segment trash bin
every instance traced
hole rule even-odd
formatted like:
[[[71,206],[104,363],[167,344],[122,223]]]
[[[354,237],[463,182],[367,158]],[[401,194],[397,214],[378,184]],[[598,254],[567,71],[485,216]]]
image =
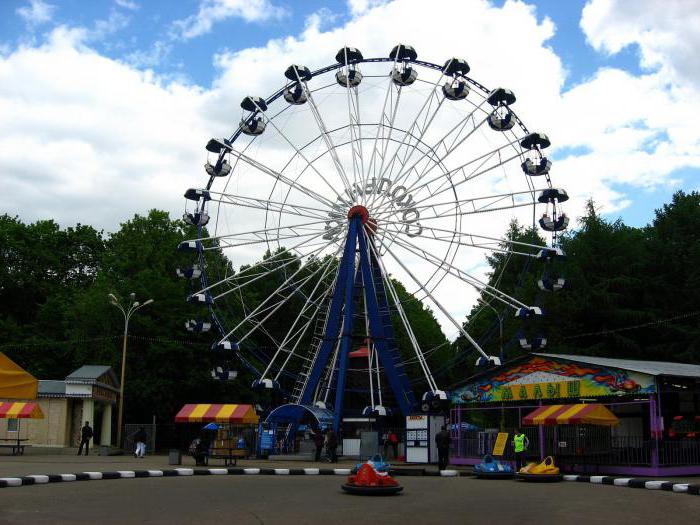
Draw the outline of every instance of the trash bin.
[[[181,465],[182,463],[182,454],[180,450],[178,449],[170,449],[169,452],[169,465]]]

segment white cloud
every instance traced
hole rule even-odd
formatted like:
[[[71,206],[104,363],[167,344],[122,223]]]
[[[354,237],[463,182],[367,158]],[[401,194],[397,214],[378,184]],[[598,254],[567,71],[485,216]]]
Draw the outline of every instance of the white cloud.
[[[168,56],[172,49],[172,44],[162,41],[156,41],[149,50],[140,50],[129,53],[125,58],[128,63],[138,68],[154,68],[162,63],[163,59]]]
[[[286,15],[285,9],[274,5],[268,0],[201,0],[197,14],[191,16],[173,23],[174,35],[182,39],[187,40],[208,33],[215,23],[234,17],[240,18],[247,22],[259,22],[281,18]]]
[[[32,27],[44,24],[51,20],[56,9],[56,5],[49,4],[40,0],[29,0],[29,4],[16,9],[16,13],[23,19],[28,26]]]
[[[123,8],[134,11],[139,9],[140,7],[138,3],[128,0],[115,0],[115,4]]]
[[[503,86],[513,89],[518,98],[514,108],[531,130],[547,131],[556,149],[582,147],[586,153],[576,153],[553,165],[552,180],[572,196],[565,209],[573,218],[581,214],[585,200],[592,196],[607,212],[622,208],[636,197],[617,186],[618,182],[640,190],[673,182],[675,169],[700,166],[700,135],[692,116],[700,113],[698,88],[682,74],[674,74],[673,81],[660,71],[637,76],[617,69],[604,69],[573,88],[563,92],[566,69],[548,43],[556,28],[548,18],[538,20],[533,7],[512,0],[497,8],[487,1],[455,2],[446,8],[460,16],[448,16],[428,4],[399,0],[381,5],[362,3],[346,25],[325,30],[317,18],[299,35],[272,40],[262,47],[220,53],[216,58],[217,75],[211,88],[201,88],[178,81],[172,82],[97,54],[88,47],[93,29],[60,27],[41,47],[23,47],[0,58],[0,178],[11,199],[4,209],[27,220],[55,216],[63,225],[83,221],[111,231],[131,214],[159,206],[176,214],[183,208],[182,191],[203,183],[204,144],[209,137],[230,135],[242,115],[237,103],[247,94],[267,96],[284,84],[283,70],[294,62],[315,69],[333,62],[336,51],[344,45],[358,46],[367,57],[385,56],[401,40],[416,47],[419,58],[440,64],[452,56],[465,57],[472,67],[471,76],[489,87]],[[214,23],[229,16],[261,21],[260,2],[247,2],[251,10],[198,14],[181,27],[184,39],[209,31]],[[298,145],[315,136],[317,127],[306,106],[286,109],[279,122]],[[440,301],[460,320],[474,301],[475,293],[449,277],[437,290]],[[290,148],[271,130],[250,146],[250,153],[279,168]],[[524,181],[518,166],[514,164],[470,188],[477,195],[513,188]],[[263,195],[268,180],[253,169],[240,166],[227,191]],[[500,237],[511,213],[466,217],[464,230]],[[386,80],[369,76],[362,82],[361,101],[364,115],[377,115]],[[401,117],[407,124],[431,87],[421,82],[403,96]],[[260,214],[236,207],[234,216],[224,218],[219,228],[260,227]],[[483,275],[483,250],[461,250],[454,264]],[[460,106],[446,104],[426,140],[432,144],[457,113]],[[129,62],[144,68],[154,64],[162,50],[154,49],[153,55],[132,55]],[[260,253],[252,249],[236,252],[235,265],[248,261]],[[327,117],[341,124],[348,117],[345,104]],[[477,148],[494,140],[489,129],[473,139]],[[386,65],[365,65],[363,71],[386,75]],[[308,147],[309,155],[324,153],[325,146],[317,142]],[[338,99],[318,97],[324,109]],[[425,266],[410,261],[412,271],[425,272]],[[289,167],[299,173],[304,164],[300,160]],[[604,17],[602,24],[611,35],[611,21]],[[465,32],[464,20],[479,20]],[[587,37],[594,43],[599,34],[591,30]],[[455,330],[440,316],[448,334]],[[327,163],[327,173],[334,173],[334,165]],[[275,108],[285,108],[285,102],[277,101]]]
[[[351,14],[354,16],[356,16],[364,14],[368,11],[373,8],[387,3],[389,0],[347,0],[347,4]]]
[[[628,45],[638,44],[641,55],[641,66],[648,68],[658,68],[672,79],[681,82],[689,82],[700,88],[700,62],[697,58],[697,51],[700,47],[700,6],[696,0],[637,0],[633,2],[622,0],[590,0],[583,10],[581,22],[581,26],[590,44],[597,50],[612,54],[616,54]]]

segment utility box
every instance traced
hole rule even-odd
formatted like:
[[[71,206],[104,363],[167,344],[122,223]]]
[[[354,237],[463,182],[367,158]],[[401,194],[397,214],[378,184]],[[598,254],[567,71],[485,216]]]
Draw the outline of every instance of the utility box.
[[[180,450],[178,449],[170,449],[169,452],[169,460],[168,464],[171,465],[181,465],[182,463],[182,454]]]
[[[380,453],[379,434],[375,431],[361,431],[360,446],[360,460],[364,461]]]
[[[438,462],[438,454],[437,447],[435,443],[435,435],[440,432],[442,426],[446,424],[446,420],[444,416],[440,415],[420,414],[406,416],[406,438],[405,442],[406,452],[406,463],[428,463],[430,464]]]

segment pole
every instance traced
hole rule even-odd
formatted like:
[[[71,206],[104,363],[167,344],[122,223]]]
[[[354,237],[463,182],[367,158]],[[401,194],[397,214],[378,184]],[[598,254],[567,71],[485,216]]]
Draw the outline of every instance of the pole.
[[[120,392],[118,418],[117,441],[117,445],[120,449],[122,445],[122,424],[123,418],[124,396],[125,366],[127,348],[128,330],[128,317],[125,315],[125,322],[122,353],[121,368]]]
[[[124,394],[125,370],[126,354],[127,350],[128,328],[130,317],[136,311],[154,302],[152,298],[141,304],[135,300],[135,294],[131,292],[130,297],[130,305],[125,309],[114,294],[107,294],[111,304],[120,310],[124,317],[124,329],[122,353],[121,368],[121,374],[119,400],[117,440],[117,446],[121,448],[122,442],[122,428],[123,416]]]

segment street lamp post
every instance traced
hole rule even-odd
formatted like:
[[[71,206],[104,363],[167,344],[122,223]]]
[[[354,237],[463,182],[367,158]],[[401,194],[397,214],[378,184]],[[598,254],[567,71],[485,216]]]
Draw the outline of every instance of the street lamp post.
[[[122,353],[121,368],[120,393],[118,416],[117,446],[121,448],[122,444],[122,425],[123,417],[124,395],[125,366],[127,347],[128,331],[129,321],[134,312],[154,302],[152,298],[141,304],[135,300],[135,294],[131,293],[129,297],[129,303],[126,308],[122,306],[114,294],[107,294],[111,304],[119,309],[124,317],[124,327]]]

